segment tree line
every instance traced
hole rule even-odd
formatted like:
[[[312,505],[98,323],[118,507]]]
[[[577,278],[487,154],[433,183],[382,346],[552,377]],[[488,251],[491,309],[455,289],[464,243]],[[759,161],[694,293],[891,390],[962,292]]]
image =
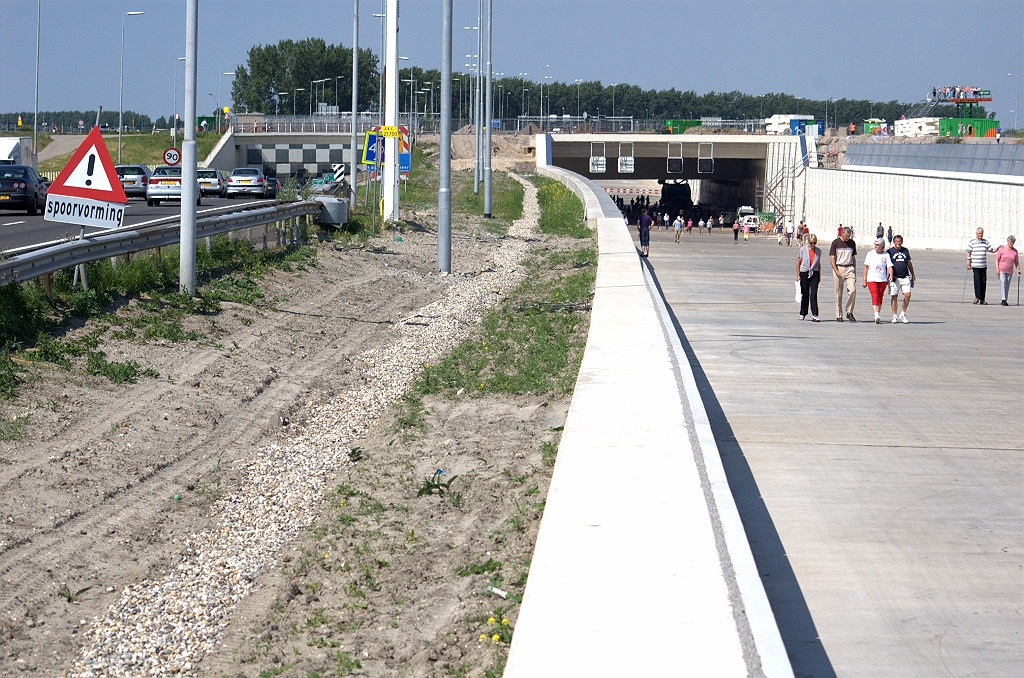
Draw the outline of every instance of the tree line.
[[[493,80],[494,116],[509,118],[540,115],[542,102],[545,115],[629,116],[653,120],[717,117],[728,119],[766,118],[776,114],[805,114],[824,119],[841,127],[873,117],[892,121],[907,113],[915,102],[888,101],[882,102],[843,98],[831,101],[804,98],[784,93],[753,95],[737,91],[698,93],[691,89],[645,89],[633,84],[604,85],[601,81],[540,83],[521,77],[500,77]],[[249,50],[247,63],[237,68],[232,93],[236,110],[277,114],[307,114],[321,101],[347,112],[351,94],[351,49],[313,38],[296,41],[286,39],[274,45],[256,45]],[[440,111],[440,70],[411,66],[400,69],[399,108],[402,113],[414,108],[422,114]],[[379,111],[380,74],[378,57],[367,49],[360,49],[359,98],[361,111]],[[475,80],[472,73],[455,72],[452,95],[453,117],[469,118]],[[953,106],[940,106],[931,114],[939,117],[956,115]],[[310,84],[327,78],[326,85]]]
[[[46,132],[56,127],[61,132],[74,132],[78,130],[78,121],[83,120],[86,131],[96,124],[96,110],[89,111],[39,111],[39,131]],[[0,130],[9,131],[31,131],[33,126],[33,111],[0,113]],[[154,123],[148,115],[130,110],[125,110],[122,118],[127,129],[142,131],[149,131]],[[118,111],[106,111],[101,112],[100,123],[116,130],[118,123]],[[18,128],[19,115],[22,121],[22,127]]]

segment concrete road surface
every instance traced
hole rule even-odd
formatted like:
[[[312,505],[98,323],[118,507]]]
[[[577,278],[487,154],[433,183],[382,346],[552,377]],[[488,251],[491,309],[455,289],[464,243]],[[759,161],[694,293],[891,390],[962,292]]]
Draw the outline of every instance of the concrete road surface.
[[[730,234],[685,236],[677,246],[668,231],[654,231],[649,262],[681,329],[752,546],[797,676],[884,677],[1019,676],[1024,666],[1022,551],[1024,540],[1022,385],[1024,369],[1024,306],[1000,307],[998,281],[989,283],[988,306],[974,306],[970,281],[963,306],[964,254],[918,250],[908,241],[918,276],[906,325],[873,324],[869,296],[858,280],[857,324],[835,322],[831,272],[827,265],[828,241],[820,244],[827,262],[820,298],[822,323],[798,322],[794,291],[796,249],[778,245],[773,237],[734,245]],[[1010,302],[1016,304],[1016,280]]]

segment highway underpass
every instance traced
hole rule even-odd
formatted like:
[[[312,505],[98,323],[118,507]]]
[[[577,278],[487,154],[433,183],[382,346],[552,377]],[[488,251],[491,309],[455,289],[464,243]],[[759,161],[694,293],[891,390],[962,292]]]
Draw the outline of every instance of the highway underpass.
[[[538,139],[538,153],[546,154],[552,165],[564,168],[596,181],[631,180],[701,180],[701,202],[725,205],[758,205],[760,192],[787,169],[802,163],[804,153],[800,137],[735,134],[671,135],[627,134],[546,134],[547,144],[543,147]]]

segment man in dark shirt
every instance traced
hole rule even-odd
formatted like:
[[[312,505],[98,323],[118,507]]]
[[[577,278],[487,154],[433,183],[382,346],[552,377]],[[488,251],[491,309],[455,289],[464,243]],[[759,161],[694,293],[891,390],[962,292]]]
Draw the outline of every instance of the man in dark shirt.
[[[916,278],[909,251],[903,247],[903,238],[900,234],[893,237],[893,247],[887,250],[893,267],[893,279],[890,286],[892,317],[892,323],[901,322],[905,324],[909,323],[906,313],[910,301],[912,288]],[[902,310],[897,315],[898,295],[901,289],[903,293]]]
[[[839,237],[832,242],[829,254],[830,260],[834,275],[835,306],[838,323],[844,321],[844,315],[843,292],[845,287],[848,296],[845,305],[845,319],[851,322],[856,322],[853,312],[856,294],[856,246],[852,238],[852,229],[848,227],[842,227]]]
[[[649,255],[649,248],[650,230],[653,220],[648,214],[647,208],[641,209],[641,215],[638,221],[638,229],[640,242],[641,256],[646,257]]]

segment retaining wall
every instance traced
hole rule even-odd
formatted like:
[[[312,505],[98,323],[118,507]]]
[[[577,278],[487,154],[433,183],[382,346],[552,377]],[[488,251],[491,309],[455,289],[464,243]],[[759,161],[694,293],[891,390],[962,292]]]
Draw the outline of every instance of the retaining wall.
[[[856,240],[866,246],[873,238],[878,222],[904,236],[907,248],[964,249],[978,226],[984,227],[987,239],[995,246],[1005,243],[1007,235],[1021,236],[1024,224],[1024,186],[1014,184],[857,171],[806,169],[798,182],[797,210],[820,240],[827,243],[834,239],[839,224],[854,227]]]
[[[792,678],[793,674],[734,503],[697,387],[666,307],[611,199],[591,181],[563,169],[543,165],[543,140],[538,140],[538,173],[560,180],[583,200],[589,225],[597,230],[599,257],[590,332],[559,449],[524,597],[504,675],[508,678],[678,675]]]

